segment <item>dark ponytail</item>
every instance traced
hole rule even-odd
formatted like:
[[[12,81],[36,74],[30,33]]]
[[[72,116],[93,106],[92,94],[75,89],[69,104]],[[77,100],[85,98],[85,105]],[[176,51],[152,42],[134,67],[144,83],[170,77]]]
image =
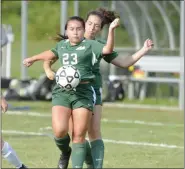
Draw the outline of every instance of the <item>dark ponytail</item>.
[[[104,24],[104,25],[112,23],[115,19],[119,17],[118,14],[117,14],[113,11],[109,11],[103,8],[98,8],[97,11],[99,11],[103,14],[104,18],[103,22]]]
[[[57,36],[56,36],[52,39],[58,42],[62,40],[68,39],[68,37],[64,35],[62,35],[59,33],[57,33]]]

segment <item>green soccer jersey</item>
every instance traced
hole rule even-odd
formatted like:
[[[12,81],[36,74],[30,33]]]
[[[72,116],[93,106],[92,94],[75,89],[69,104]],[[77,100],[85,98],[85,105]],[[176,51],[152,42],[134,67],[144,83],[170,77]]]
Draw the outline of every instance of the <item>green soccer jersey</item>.
[[[93,72],[95,76],[95,80],[93,82],[93,86],[94,88],[98,88],[102,87],[102,77],[100,71],[100,60],[101,62],[100,58],[94,65],[93,68]],[[110,54],[106,55],[105,55],[103,59],[107,62],[109,63],[118,56],[118,53],[114,51]],[[106,41],[100,39],[96,39],[96,41],[98,41],[100,43],[105,45],[106,43]]]
[[[84,81],[89,81],[94,80],[95,76],[92,71],[92,69],[95,63],[100,61],[102,57],[102,51],[105,44],[103,44],[93,40],[88,40],[84,39],[83,41],[78,44],[74,46],[71,46],[69,40],[67,39],[68,40],[63,40],[57,43],[56,47],[50,50],[56,55],[54,56],[58,57],[60,62],[62,66],[67,65],[74,65],[79,71],[81,75],[81,80]]]

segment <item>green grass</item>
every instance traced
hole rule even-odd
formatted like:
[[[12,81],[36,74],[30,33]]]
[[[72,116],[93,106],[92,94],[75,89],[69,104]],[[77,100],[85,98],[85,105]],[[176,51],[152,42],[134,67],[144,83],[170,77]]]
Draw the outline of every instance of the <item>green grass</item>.
[[[103,112],[102,119],[115,120],[130,120],[130,123],[119,123],[115,121],[109,122],[102,121],[102,134],[104,139],[120,141],[141,142],[146,142],[156,144],[164,144],[180,146],[184,146],[184,130],[183,126],[184,122],[183,113],[178,111],[173,112],[150,110],[118,108],[116,107],[103,107]],[[104,168],[146,168],[182,168],[184,165],[184,149],[178,148],[171,149],[164,147],[157,147],[138,145],[117,144],[105,142],[105,153]],[[52,168],[56,167],[59,156],[59,152],[51,138],[44,136],[25,136],[10,134],[3,134],[3,138],[10,143],[24,163],[30,168]],[[2,114],[2,126],[3,130],[14,130],[28,132],[42,132],[52,134],[52,130],[47,130],[41,131],[40,128],[51,126],[51,117],[39,117],[18,115]],[[51,114],[51,102],[8,102],[14,106],[23,106],[30,105],[31,107],[30,111],[35,112],[39,112],[42,114]],[[134,123],[136,120],[150,123],[159,122],[165,124],[162,126],[153,126],[151,125]],[[12,167],[3,159],[2,164],[2,168]],[[71,168],[71,161],[70,166]]]
[[[20,79],[21,77],[21,67],[23,60],[21,57],[21,43],[17,42],[14,42],[12,46],[12,60],[11,65],[12,65],[11,69],[11,73],[13,78],[17,78]],[[46,50],[48,50],[56,46],[55,45],[53,42],[54,41],[47,40],[49,41],[45,40],[47,41],[28,41],[28,44],[27,57],[31,57],[32,56],[40,53]],[[31,78],[38,78],[40,74],[41,74],[44,72],[43,67],[43,62],[39,61],[41,62],[34,63],[32,67],[27,68],[28,76]]]

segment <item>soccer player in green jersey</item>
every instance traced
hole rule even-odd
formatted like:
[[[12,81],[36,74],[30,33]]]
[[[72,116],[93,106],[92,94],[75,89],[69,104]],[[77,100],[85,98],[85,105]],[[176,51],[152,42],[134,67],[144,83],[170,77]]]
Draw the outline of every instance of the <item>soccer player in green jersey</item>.
[[[92,40],[88,40],[84,39],[85,23],[83,19],[77,16],[69,18],[65,27],[67,38],[66,40],[63,40],[57,43],[56,47],[50,50],[26,59],[22,62],[26,66],[31,66],[35,61],[42,60],[51,60],[57,57],[62,65],[68,65],[72,64],[80,71],[81,77],[81,83],[77,86],[75,91],[65,91],[56,84],[52,92],[52,126],[55,138],[54,136],[56,144],[62,153],[62,158],[66,159],[67,163],[64,165],[58,167],[61,168],[67,168],[69,155],[71,152],[69,145],[70,140],[68,134],[69,119],[71,115],[73,120],[72,143],[72,166],[75,168],[82,168],[86,153],[86,148],[85,137],[92,115],[95,100],[94,99],[94,95],[93,88],[91,84],[94,78],[94,74],[92,72],[93,65],[100,59],[107,54],[112,53],[114,44],[114,29],[119,26],[119,19],[116,19],[110,24],[107,42],[106,44],[102,44],[96,41]]]
[[[87,147],[86,161],[85,161],[88,166],[88,168],[102,168],[103,164],[104,152],[104,144],[101,135],[101,121],[102,103],[101,96],[102,82],[102,78],[100,72],[99,62],[98,62],[94,65],[93,72],[96,77],[93,86],[95,90],[96,96],[96,101],[95,105],[94,110],[93,109],[94,114],[92,117],[90,125],[88,131],[88,135],[90,142],[90,144],[86,139],[86,149]],[[85,32],[84,37],[87,39],[93,39],[98,41],[101,43],[105,43],[105,41],[97,39],[96,40],[96,36],[100,33],[104,26],[105,25],[110,23],[117,17],[114,11],[108,11],[102,8],[101,8],[94,11],[92,11],[87,14],[85,28]],[[136,62],[144,55],[150,50],[152,49],[153,43],[151,40],[147,39],[144,43],[144,46],[138,51],[134,54],[130,56],[126,57],[118,56],[117,52],[113,52],[113,53],[108,55],[103,59],[107,62],[123,68],[128,67],[132,65]],[[55,74],[51,68],[51,64],[55,63],[55,59],[50,61],[45,61],[44,64],[44,69],[48,78],[52,80],[53,80]],[[94,165],[92,164],[91,150],[92,150]],[[72,130],[72,126],[70,128],[69,130]]]

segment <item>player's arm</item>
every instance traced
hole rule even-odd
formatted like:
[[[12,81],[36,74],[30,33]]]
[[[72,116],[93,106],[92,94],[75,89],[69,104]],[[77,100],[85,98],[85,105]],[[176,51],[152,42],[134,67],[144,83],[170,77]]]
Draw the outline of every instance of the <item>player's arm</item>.
[[[119,18],[116,19],[110,24],[109,29],[107,41],[106,45],[103,47],[102,53],[105,57],[106,54],[109,54],[113,52],[114,44],[114,29],[119,26]]]
[[[43,66],[45,72],[47,77],[51,80],[54,80],[55,74],[55,73],[52,69],[51,67],[53,63],[54,64],[58,59],[58,57],[56,57],[52,60],[44,61]]]
[[[128,67],[134,64],[147,53],[151,50],[154,44],[153,44],[152,40],[148,39],[144,42],[144,43],[143,47],[135,53],[133,55],[125,57],[121,56],[119,56],[112,60],[111,63],[115,65],[116,66],[121,67],[123,68]]]
[[[37,55],[35,55],[31,57],[24,59],[23,64],[28,67],[32,65],[35,61],[44,60],[42,61],[47,60],[51,60],[55,58],[56,57],[54,52],[50,50],[46,50],[48,51],[45,51]]]

